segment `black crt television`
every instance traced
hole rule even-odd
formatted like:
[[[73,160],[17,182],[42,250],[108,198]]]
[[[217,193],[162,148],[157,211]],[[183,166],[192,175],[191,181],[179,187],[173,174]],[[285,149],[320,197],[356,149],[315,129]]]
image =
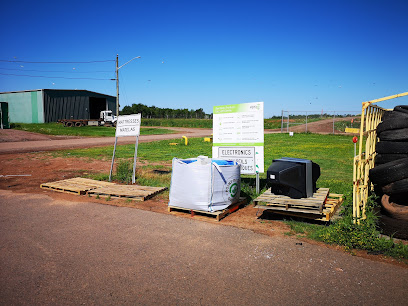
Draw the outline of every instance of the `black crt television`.
[[[312,197],[314,192],[316,192],[316,184],[317,180],[320,176],[320,166],[310,160],[284,157],[279,159],[274,159],[267,171],[267,183],[271,188],[271,192],[278,195],[285,195],[295,199]]]

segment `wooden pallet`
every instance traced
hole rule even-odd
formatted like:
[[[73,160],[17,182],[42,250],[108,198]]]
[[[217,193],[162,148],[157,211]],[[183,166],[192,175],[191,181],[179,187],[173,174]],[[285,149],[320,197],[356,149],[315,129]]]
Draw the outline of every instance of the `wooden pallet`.
[[[116,198],[128,199],[139,201],[144,201],[167,189],[167,187],[151,187],[147,186],[127,185],[116,185],[112,186],[108,186],[100,187],[96,189],[88,191],[88,195],[93,196]]]
[[[321,207],[316,204],[315,206],[309,205],[308,201],[312,198],[294,199],[291,200],[305,201],[304,205],[302,205],[298,202],[295,203],[298,205],[292,205],[290,206],[283,202],[280,206],[275,201],[274,205],[267,205],[263,204],[268,197],[268,193],[264,198],[265,193],[256,199],[254,200],[255,208],[264,210],[268,210],[276,213],[293,216],[323,221],[330,221],[335,215],[344,200],[342,194],[330,194],[328,188],[322,188],[322,194],[325,194],[327,189],[327,195],[323,202]],[[282,202],[287,201],[287,199],[283,197]],[[320,196],[319,198],[319,204],[320,202]]]
[[[77,177],[77,178],[66,179],[54,182],[50,182],[46,183],[40,185],[40,188],[47,189],[59,192],[76,194],[81,195],[85,195],[89,191],[98,188],[98,187],[116,185],[113,183],[100,181],[84,178]]]
[[[168,206],[168,211],[171,212],[177,212],[190,213],[192,218],[193,217],[197,215],[208,217],[215,217],[216,220],[219,221],[226,216],[231,213],[232,213],[240,208],[238,207],[245,205],[246,203],[246,198],[239,198],[238,202],[232,204],[227,208],[223,210],[212,212],[204,211],[200,210],[196,210],[174,206]]]
[[[262,203],[267,206],[273,206],[277,208],[277,210],[286,210],[286,211],[295,209],[298,210],[317,210],[321,213],[323,210],[323,205],[329,193],[329,188],[319,188],[313,195],[313,196],[308,198],[294,199],[287,196],[281,195],[276,195],[272,193],[270,189],[254,200],[254,204]]]

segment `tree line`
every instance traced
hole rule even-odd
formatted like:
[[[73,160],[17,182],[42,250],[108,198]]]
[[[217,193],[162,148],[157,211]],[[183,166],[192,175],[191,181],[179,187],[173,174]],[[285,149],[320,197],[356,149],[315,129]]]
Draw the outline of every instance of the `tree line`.
[[[165,119],[174,118],[199,119],[207,119],[211,118],[211,115],[206,115],[202,108],[196,110],[163,108],[158,107],[154,106],[148,106],[140,103],[138,104],[132,104],[132,106],[125,106],[121,112],[120,110],[120,115],[125,115],[141,113],[142,118],[167,118]]]

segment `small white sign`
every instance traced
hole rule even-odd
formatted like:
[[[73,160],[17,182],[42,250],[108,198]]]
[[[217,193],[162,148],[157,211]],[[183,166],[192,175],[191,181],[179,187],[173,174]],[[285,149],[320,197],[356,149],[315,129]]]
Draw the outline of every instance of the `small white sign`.
[[[241,165],[241,174],[256,174],[255,151],[255,147],[250,147],[244,146],[246,147],[218,147],[218,158],[229,160],[233,160]]]
[[[116,128],[116,137],[134,136],[138,136],[140,133],[141,117],[141,113],[137,114],[119,116],[117,121]]]

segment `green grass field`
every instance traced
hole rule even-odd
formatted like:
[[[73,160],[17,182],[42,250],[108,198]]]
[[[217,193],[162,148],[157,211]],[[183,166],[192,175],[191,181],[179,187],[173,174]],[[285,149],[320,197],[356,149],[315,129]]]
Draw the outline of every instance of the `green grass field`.
[[[13,123],[11,128],[25,131],[51,135],[77,136],[92,137],[115,137],[115,128],[110,127],[98,126],[69,127],[64,127],[62,124],[54,123],[30,124],[24,123]],[[141,127],[141,135],[166,134],[174,133],[176,132],[167,129],[149,128],[145,128]]]
[[[352,162],[354,146],[349,136],[326,135],[312,134],[297,134],[291,138],[288,134],[265,134],[265,152],[264,156],[265,164],[265,172],[271,163],[273,159],[284,157],[292,157],[310,159],[320,165],[322,174],[318,182],[318,187],[330,187],[334,193],[343,193],[349,195],[352,187]],[[140,144],[138,150],[138,158],[141,162],[145,161],[148,163],[165,163],[170,164],[174,157],[181,158],[188,158],[195,157],[200,155],[211,156],[212,143],[205,142],[200,138],[195,138],[189,139],[189,145],[185,146],[181,140],[177,139],[145,143]],[[54,154],[68,156],[72,156],[105,159],[110,159],[112,156],[113,147],[102,147],[98,148],[81,149],[62,151]],[[117,147],[116,158],[121,159],[132,159],[134,152],[134,145],[122,145]],[[260,179],[265,179],[267,173],[262,173]],[[168,145],[175,142],[180,145]],[[169,186],[169,181],[165,186]]]
[[[143,118],[141,122],[142,126],[151,126],[174,127],[183,127],[204,128],[212,128],[212,119],[153,119],[155,118],[149,119]],[[264,129],[281,129],[281,118],[277,119],[264,119]],[[291,124],[305,124],[305,119],[301,118],[299,119],[291,119]],[[307,121],[310,122],[321,120],[320,118],[311,118]]]
[[[93,126],[75,127],[69,128],[57,123],[27,124],[29,123],[12,123],[11,128],[32,132],[51,135],[80,136],[103,137],[109,137],[114,136],[114,129],[110,127],[97,127]],[[150,129],[145,127],[177,127],[200,128],[205,128],[212,129],[212,119],[149,119],[143,118],[141,123],[142,127],[141,134],[159,134],[172,133],[171,131],[164,129]],[[281,129],[281,119],[264,119],[264,129]],[[306,123],[304,118],[299,119],[291,119],[290,125],[302,124]],[[311,118],[307,120],[310,122],[321,120],[320,118]],[[286,120],[283,125],[286,127]]]
[[[273,160],[282,157],[290,157],[310,159],[319,164],[321,168],[321,176],[317,182],[317,187],[328,187],[332,193],[344,194],[344,215],[342,219],[329,225],[316,224],[312,222],[287,221],[292,230],[288,234],[300,237],[306,237],[332,244],[339,244],[350,250],[356,248],[387,255],[404,260],[408,259],[408,245],[396,244],[391,240],[379,238],[379,232],[376,226],[376,217],[373,212],[376,201],[370,200],[368,204],[367,220],[362,221],[361,227],[352,223],[352,163],[354,148],[350,136],[336,135],[302,134],[296,134],[292,137],[286,134],[265,134],[265,172]],[[142,185],[159,186],[170,186],[171,174],[171,162],[174,157],[181,158],[189,158],[201,155],[211,156],[212,143],[204,142],[201,137],[194,139],[189,139],[189,145],[185,147],[179,139],[145,143],[140,143],[138,150],[137,183]],[[52,153],[59,156],[93,158],[111,160],[113,147],[108,147],[59,151]],[[127,162],[128,166],[122,168],[130,167],[134,151],[134,145],[119,145],[116,152],[117,164]],[[250,201],[256,197],[255,188],[255,181],[253,176],[242,176],[242,192]],[[261,192],[265,191],[266,173],[261,176]],[[107,173],[94,178],[107,179]],[[178,145],[168,145],[176,141]]]

